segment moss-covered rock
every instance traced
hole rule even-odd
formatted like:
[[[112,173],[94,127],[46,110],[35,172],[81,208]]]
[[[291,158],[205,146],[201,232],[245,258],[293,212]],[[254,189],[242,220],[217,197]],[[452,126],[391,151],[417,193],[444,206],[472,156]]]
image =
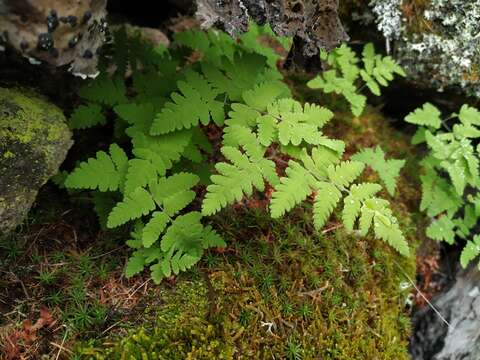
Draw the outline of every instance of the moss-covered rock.
[[[72,143],[71,134],[65,122],[65,118],[61,110],[30,90],[0,88],[0,234],[8,232],[17,226],[24,218],[35,199],[38,189],[52,176],[57,172],[58,168],[65,158],[66,154]]]

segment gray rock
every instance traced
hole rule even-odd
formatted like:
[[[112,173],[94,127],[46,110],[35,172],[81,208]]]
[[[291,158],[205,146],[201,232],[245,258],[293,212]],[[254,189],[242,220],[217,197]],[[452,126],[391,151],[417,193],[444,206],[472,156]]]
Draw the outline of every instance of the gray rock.
[[[52,176],[57,173],[59,166],[64,160],[68,151],[72,144],[71,133],[65,122],[65,118],[61,110],[33,92],[25,89],[12,89],[0,88],[0,235],[9,232],[22,222],[34,201],[39,188]]]
[[[232,36],[238,33],[247,31],[250,18],[258,24],[269,23],[273,31],[279,36],[291,36],[296,38],[303,54],[308,57],[318,54],[319,49],[330,50],[349,38],[343,27],[338,16],[338,0],[260,0],[256,1],[250,0],[197,0],[197,9],[196,16],[201,22],[203,27],[208,28],[215,25],[221,26]]]
[[[0,0],[0,45],[5,42],[33,63],[40,61],[56,66],[70,65],[72,73],[84,76],[94,76],[97,72],[97,50],[105,43],[106,15],[106,0]]]
[[[412,360],[422,360],[426,359],[439,360],[480,360],[480,273],[476,267],[472,267],[468,270],[460,272],[457,276],[455,283],[445,292],[431,302],[449,324],[448,326],[432,309],[427,307],[424,311],[417,313],[414,319],[417,330],[411,344]]]

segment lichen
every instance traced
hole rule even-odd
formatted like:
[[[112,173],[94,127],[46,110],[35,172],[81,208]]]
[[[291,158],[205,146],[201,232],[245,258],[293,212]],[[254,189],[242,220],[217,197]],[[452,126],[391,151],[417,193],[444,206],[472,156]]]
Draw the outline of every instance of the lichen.
[[[395,39],[396,56],[412,77],[441,91],[446,87],[454,86],[461,89],[469,95],[480,96],[480,78],[478,70],[480,63],[480,0],[372,0],[371,5],[376,16],[377,26],[387,39]]]

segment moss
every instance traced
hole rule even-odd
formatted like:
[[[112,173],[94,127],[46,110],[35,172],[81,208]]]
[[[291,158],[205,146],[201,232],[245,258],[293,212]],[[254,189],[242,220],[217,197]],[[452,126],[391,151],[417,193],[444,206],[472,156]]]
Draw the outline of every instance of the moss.
[[[129,332],[127,336],[122,339],[118,338],[115,342],[105,341],[102,348],[91,344],[82,344],[77,348],[77,353],[84,358],[97,359],[192,359],[231,359],[233,348],[222,339],[222,329],[206,320],[209,309],[206,284],[201,281],[189,281],[183,280],[174,289],[162,288],[160,292],[161,305],[147,307],[143,316],[148,320],[145,325],[133,331]]]

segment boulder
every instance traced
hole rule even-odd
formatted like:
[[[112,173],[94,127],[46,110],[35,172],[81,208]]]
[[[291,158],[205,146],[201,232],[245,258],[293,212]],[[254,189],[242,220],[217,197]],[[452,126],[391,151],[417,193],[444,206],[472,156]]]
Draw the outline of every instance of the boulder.
[[[375,25],[385,38],[387,51],[392,53],[407,71],[409,78],[415,80],[419,85],[439,90],[454,89],[468,95],[480,97],[480,58],[477,53],[480,46],[480,13],[478,9],[479,0],[432,0],[428,1],[420,0],[346,0],[351,18],[355,18],[364,24]]]
[[[92,76],[97,73],[97,49],[103,45],[105,40],[106,20],[105,22],[107,0],[0,0],[0,43],[5,42],[35,63],[39,60],[55,66],[71,65],[71,72],[84,76]]]
[[[64,160],[68,151],[72,144],[71,133],[65,122],[65,118],[61,110],[30,90],[0,88],[0,235],[9,232],[21,223],[34,201],[39,188],[52,176],[57,173],[59,166]]]
[[[426,307],[421,311],[417,312],[413,320],[415,327],[415,332],[410,345],[413,360],[431,359],[436,360],[454,360],[458,359],[471,360],[476,360],[480,358],[480,293],[479,285],[480,281],[480,273],[475,265],[469,269],[459,272],[453,285],[445,291],[439,294],[432,302],[433,307],[440,313],[443,319],[430,307]]]

